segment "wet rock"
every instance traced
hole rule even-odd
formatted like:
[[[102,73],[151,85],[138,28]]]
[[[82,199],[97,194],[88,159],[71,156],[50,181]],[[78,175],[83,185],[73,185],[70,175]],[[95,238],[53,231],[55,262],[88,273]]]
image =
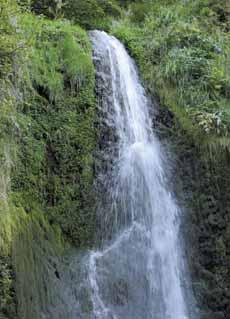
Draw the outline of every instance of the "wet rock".
[[[214,160],[210,158],[208,154],[204,154],[194,146],[193,142],[180,129],[175,119],[165,116],[166,109],[163,106],[162,113],[160,106],[157,120],[161,122],[160,127],[164,130],[163,139],[167,140],[166,146],[170,145],[177,157],[173,166],[173,172],[175,188],[178,197],[185,209],[183,225],[190,269],[192,275],[193,287],[201,315],[201,319],[230,319],[230,264],[229,260],[230,252],[230,175],[229,155],[227,153],[219,154]],[[166,130],[169,125],[170,131]]]

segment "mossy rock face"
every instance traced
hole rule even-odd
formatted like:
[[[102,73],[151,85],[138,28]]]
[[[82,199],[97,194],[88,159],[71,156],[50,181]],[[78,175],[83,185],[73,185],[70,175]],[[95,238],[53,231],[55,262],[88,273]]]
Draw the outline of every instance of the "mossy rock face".
[[[0,17],[1,30],[5,31],[15,43],[8,42],[9,38],[0,35],[2,40],[0,70],[0,103],[2,114],[0,121],[0,211],[1,215],[0,240],[0,318],[41,318],[41,311],[48,311],[47,304],[53,302],[52,288],[60,276],[58,266],[64,248],[69,241],[77,247],[91,245],[94,231],[93,172],[93,154],[96,142],[94,84],[94,69],[91,56],[91,45],[86,32],[79,27],[62,20],[51,21],[22,12],[18,8],[16,2],[12,0],[5,7],[5,1],[0,1],[1,6]],[[62,242],[65,237],[65,246]]]
[[[22,319],[33,318],[41,318],[41,314],[45,314],[49,308],[56,300],[55,283],[60,280],[60,267],[61,259],[64,249],[64,245],[61,239],[61,234],[60,229],[50,226],[43,213],[34,211],[29,214],[21,224],[21,227],[17,226],[17,232],[14,237],[12,244],[12,261],[16,278],[14,285],[17,299],[17,317]]]
[[[174,189],[180,204],[183,209],[182,231],[184,236],[185,245],[189,268],[191,274],[193,291],[200,311],[200,316],[202,319],[209,318],[228,318],[229,311],[230,289],[230,261],[229,257],[230,249],[229,243],[230,238],[229,234],[230,214],[230,177],[229,156],[228,152],[218,154],[216,158],[203,152],[195,146],[192,140],[180,127],[175,117],[162,106],[159,111],[155,120],[154,125],[162,142],[169,151],[174,154],[172,162],[172,172]]]
[[[6,316],[2,318],[15,318],[16,316],[16,310],[15,303],[16,299],[14,286],[13,282],[14,276],[11,260],[9,257],[1,257],[0,262],[0,285],[1,289],[0,296],[0,314]]]
[[[23,99],[19,101],[16,116],[18,129],[14,134],[17,146],[17,163],[13,166],[11,188],[16,201],[25,208],[28,213],[39,204],[52,224],[58,224],[69,239],[77,245],[89,245],[93,219],[92,196],[93,170],[93,154],[96,138],[94,127],[95,112],[94,105],[94,70],[91,57],[91,46],[87,35],[81,28],[62,21],[49,21],[26,14],[22,17],[21,21],[25,39],[30,45],[22,71],[23,77],[19,80],[17,90],[23,93]]]

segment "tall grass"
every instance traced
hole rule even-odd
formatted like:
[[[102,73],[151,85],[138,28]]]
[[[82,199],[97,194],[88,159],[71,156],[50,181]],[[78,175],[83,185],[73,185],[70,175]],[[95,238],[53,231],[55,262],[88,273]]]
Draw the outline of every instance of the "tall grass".
[[[230,99],[230,58],[230,37],[227,31],[230,13],[227,2],[224,1],[221,12],[225,12],[225,18],[220,15],[217,1],[179,1],[175,2],[169,1],[149,1],[148,8],[143,21],[135,20],[132,15],[114,27],[113,31],[127,46],[139,64],[142,75],[149,89],[158,94],[162,102],[166,104],[173,111],[183,127],[191,136],[197,144],[207,144],[211,147],[230,150]]]

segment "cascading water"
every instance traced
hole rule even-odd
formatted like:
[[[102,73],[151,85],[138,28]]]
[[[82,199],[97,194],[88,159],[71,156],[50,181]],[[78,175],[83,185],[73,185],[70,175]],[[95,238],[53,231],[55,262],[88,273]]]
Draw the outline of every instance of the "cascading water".
[[[169,188],[165,172],[168,167],[162,147],[153,133],[149,105],[145,92],[139,81],[135,65],[122,44],[115,38],[108,35],[104,32],[95,31],[90,33],[94,49],[94,60],[96,68],[101,140],[101,146],[97,171],[98,202],[95,247],[94,251],[82,252],[69,251],[69,255],[60,260],[53,259],[50,255],[44,268],[48,279],[43,282],[46,292],[46,297],[35,301],[37,317],[44,319],[199,319],[192,295],[184,261],[183,248],[181,244],[180,227],[181,212]]]
[[[111,128],[114,142],[108,144],[113,157],[112,162],[113,167],[104,182],[105,186],[104,199],[99,211],[99,217],[101,225],[99,229],[100,245],[98,249],[90,253],[88,263],[88,287],[92,308],[87,318],[104,319],[180,319],[191,318],[191,312],[187,300],[186,283],[183,258],[179,235],[180,217],[180,211],[171,192],[167,189],[167,180],[165,176],[164,157],[160,144],[152,131],[148,102],[144,90],[139,81],[137,71],[134,63],[127,53],[123,45],[115,38],[103,32],[95,31],[90,34],[94,48],[94,58],[97,71],[97,78],[100,83],[99,92],[104,122],[106,126]]]

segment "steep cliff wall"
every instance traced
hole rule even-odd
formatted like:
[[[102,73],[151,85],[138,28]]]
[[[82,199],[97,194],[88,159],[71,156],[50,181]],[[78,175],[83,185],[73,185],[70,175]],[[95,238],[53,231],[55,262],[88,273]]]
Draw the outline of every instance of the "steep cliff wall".
[[[175,156],[172,169],[173,175],[172,181],[181,204],[184,208],[184,222],[182,223],[186,250],[186,254],[192,279],[193,290],[200,310],[200,315],[202,319],[210,318],[215,319],[228,318],[230,311],[229,307],[230,293],[230,275],[229,271],[230,255],[230,234],[229,230],[230,220],[230,175],[229,158],[230,154],[228,152],[220,153],[214,157],[202,152],[192,141],[183,129],[182,131],[173,117],[169,117],[163,118],[160,110],[160,122],[163,120],[167,127],[170,126],[163,135],[163,139]]]

